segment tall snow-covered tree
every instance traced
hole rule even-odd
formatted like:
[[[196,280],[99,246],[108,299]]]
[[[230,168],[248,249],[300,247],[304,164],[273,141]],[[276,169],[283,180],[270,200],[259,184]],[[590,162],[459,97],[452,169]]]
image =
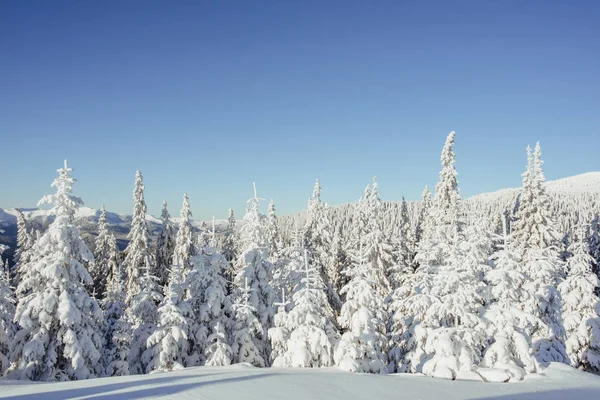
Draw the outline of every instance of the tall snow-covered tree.
[[[589,254],[589,249],[584,237],[585,233],[582,222],[580,223],[579,232],[569,250],[573,255],[567,261],[568,277],[557,287],[562,296],[562,312],[566,334],[566,348],[570,363],[573,367],[600,373],[600,298],[595,294],[600,286],[600,281],[592,269],[593,258]]]
[[[226,346],[228,339],[226,329],[230,325],[229,316],[231,309],[231,302],[227,294],[227,282],[224,277],[224,273],[227,267],[227,261],[224,256],[217,251],[214,233],[214,220],[213,222],[213,233],[207,245],[202,248],[197,254],[191,258],[191,269],[187,276],[186,286],[188,291],[187,300],[190,305],[190,322],[189,349],[187,359],[187,366],[199,365],[210,363],[210,365],[228,365],[231,361],[227,362],[225,358],[232,350]]]
[[[164,288],[168,285],[169,269],[172,264],[175,245],[175,229],[167,208],[167,202],[163,200],[163,207],[161,215],[162,224],[160,233],[157,242],[156,254],[155,258],[156,262],[156,270],[155,274],[159,280],[159,285]]]
[[[513,238],[519,261],[523,266],[523,271],[530,279],[527,285],[529,291],[535,294],[531,301],[525,304],[525,310],[541,319],[548,327],[550,331],[543,330],[532,333],[536,356],[539,361],[544,363],[553,361],[566,362],[567,356],[564,344],[564,329],[561,318],[561,301],[556,286],[562,279],[563,267],[557,250],[559,239],[552,220],[549,199],[545,189],[545,180],[542,168],[541,149],[538,141],[533,153],[527,148],[528,163],[527,169],[523,174],[523,185],[519,198],[519,204],[512,227]]]
[[[129,364],[129,355],[131,344],[131,336],[132,330],[126,314],[124,272],[121,265],[118,260],[116,241],[111,233],[109,240],[109,264],[110,274],[107,283],[105,295],[102,301],[102,305],[105,317],[104,332],[105,345],[102,359],[104,372],[103,375],[108,376],[118,376],[129,375],[130,371]]]
[[[244,304],[247,295],[249,307],[256,310],[261,328],[256,331],[253,337],[256,346],[259,350],[263,362],[268,362],[270,350],[267,335],[267,329],[272,326],[273,311],[272,307],[274,294],[271,284],[274,266],[268,259],[268,244],[265,226],[265,216],[259,212],[259,199],[255,191],[254,197],[248,201],[248,209],[244,219],[245,223],[242,229],[241,241],[243,250],[236,263],[236,274],[234,282],[236,289],[234,296],[237,305]],[[238,308],[238,312],[246,313],[250,308]],[[246,282],[249,287],[249,291],[245,289]]]
[[[411,272],[413,267],[414,249],[415,244],[408,213],[407,204],[403,196],[400,211],[400,223],[398,229],[398,236],[396,239],[396,263],[390,270],[389,279],[392,290],[395,290],[399,285],[402,275]]]
[[[598,277],[600,280],[600,214],[596,213],[593,218],[589,227],[587,231],[586,241],[588,245],[589,253],[592,258],[592,270]],[[597,295],[600,296],[600,287],[596,292]]]
[[[231,347],[234,355],[234,361],[238,363],[246,362],[258,367],[262,367],[266,366],[266,361],[263,357],[260,344],[266,334],[263,330],[263,326],[259,320],[256,309],[252,304],[250,300],[252,291],[246,278],[243,288],[239,289],[241,293],[236,297],[237,301],[232,306],[233,312],[232,343]]]
[[[191,259],[196,253],[196,247],[194,243],[192,221],[191,223],[192,213],[190,207],[189,198],[187,194],[184,194],[179,224],[175,240],[175,246],[173,252],[173,263],[177,262],[180,265],[179,270],[183,277],[184,280],[191,268]]]
[[[190,314],[189,309],[189,303],[184,300],[185,292],[185,279],[184,268],[186,264],[180,257],[180,252],[176,251],[173,260],[173,264],[170,269],[168,286],[166,290],[164,301],[158,309],[158,318],[157,327],[147,340],[148,349],[151,358],[146,367],[146,373],[154,370],[165,371],[184,369],[184,358],[187,352],[188,342],[189,321],[185,316]],[[177,245],[176,250],[180,250]]]
[[[224,275],[228,283],[228,294],[231,294],[233,288],[232,284],[235,276],[234,269],[234,265],[238,255],[238,236],[236,220],[233,209],[229,209],[228,222],[227,229],[222,247],[222,252],[228,263],[227,267],[224,273]]]
[[[133,195],[134,201],[134,207],[131,228],[128,235],[129,243],[125,251],[124,269],[126,273],[126,297],[128,305],[131,301],[131,298],[141,291],[140,283],[142,277],[146,275],[150,276],[153,271],[153,262],[149,247],[150,236],[146,219],[146,204],[144,198],[144,190],[143,177],[140,171],[136,171],[135,184]]]
[[[6,261],[0,269],[0,373],[4,373],[9,364],[9,360],[10,346],[16,330],[16,325],[12,322],[15,314],[15,298],[14,293],[10,285],[10,272],[8,266],[8,261]],[[7,248],[6,246],[0,245],[0,256]]]
[[[335,350],[334,358],[337,366],[343,369],[354,372],[379,373],[387,373],[386,334],[385,322],[387,316],[384,310],[384,301],[374,267],[369,261],[360,244],[358,253],[352,255],[352,262],[346,273],[350,278],[349,283],[342,288],[342,294],[345,295],[346,300],[342,307],[339,322],[344,332]]]
[[[488,336],[493,339],[491,343],[485,350],[481,365],[485,367],[506,370],[504,379],[517,380],[523,379],[526,374],[535,373],[538,368],[537,362],[530,352],[533,347],[530,332],[535,330],[546,329],[540,319],[523,310],[523,305],[534,295],[527,290],[526,285],[528,278],[523,272],[518,261],[518,257],[513,247],[504,221],[503,235],[499,238],[498,249],[492,256],[493,268],[486,273],[485,278],[490,290],[490,303],[484,315],[488,328]]]
[[[289,335],[286,351],[283,355],[283,366],[298,367],[325,367],[333,364],[333,354],[334,346],[337,340],[337,330],[333,322],[334,313],[329,304],[325,292],[325,286],[315,266],[309,268],[307,252],[305,249],[305,276],[302,280],[302,288],[293,294],[294,306],[287,316],[285,327]]]
[[[27,267],[32,271],[19,284],[20,297],[17,306],[15,320],[21,328],[12,342],[12,365],[8,372],[11,378],[51,381],[91,378],[96,375],[102,348],[102,338],[99,325],[102,318],[102,311],[96,300],[89,296],[85,286],[94,283],[85,266],[86,262],[93,261],[93,255],[81,238],[79,230],[74,223],[75,212],[82,203],[81,199],[72,194],[72,188],[75,181],[65,159],[64,167],[57,170],[59,175],[52,184],[57,193],[43,197],[39,204],[53,204],[52,212],[56,218],[36,243],[33,258]]]
[[[275,263],[281,256],[282,245],[281,238],[279,231],[276,213],[275,205],[272,199],[269,204],[267,218],[267,234],[268,238],[269,258],[272,263]]]
[[[339,279],[339,271],[335,269],[335,263],[332,257],[331,247],[332,249],[333,232],[328,213],[328,205],[321,200],[322,188],[317,178],[314,186],[312,197],[308,200],[307,216],[303,231],[303,236],[302,247],[309,252],[313,267],[315,267],[321,279],[325,285],[326,292],[329,303],[333,309],[339,311],[341,304],[338,293],[335,289],[335,285]]]
[[[114,240],[114,236],[108,231],[108,226],[106,218],[106,211],[103,204],[98,222],[98,234],[95,242],[94,263],[90,264],[90,274],[94,282],[93,287],[93,293],[95,293],[97,299],[102,299],[105,295],[107,281],[112,270],[111,264],[114,260],[111,245],[111,241]]]
[[[287,351],[287,346],[290,333],[286,325],[287,325],[288,314],[286,308],[291,303],[285,299],[285,291],[283,288],[281,296],[281,302],[275,303],[274,304],[277,308],[277,312],[274,317],[274,326],[268,329],[268,335],[271,345],[271,365],[274,367],[284,367],[286,364],[284,356]]]

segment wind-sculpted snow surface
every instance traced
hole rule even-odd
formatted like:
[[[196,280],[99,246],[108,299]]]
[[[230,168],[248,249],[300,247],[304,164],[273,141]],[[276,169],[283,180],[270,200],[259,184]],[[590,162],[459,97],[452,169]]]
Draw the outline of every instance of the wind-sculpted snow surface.
[[[382,375],[348,373],[335,368],[304,369],[288,368],[254,368],[244,364],[222,367],[196,367],[174,372],[48,384],[33,384],[21,381],[0,380],[0,399],[29,400],[104,399],[108,400],[149,398],[170,400],[191,399],[207,399],[265,400],[270,399],[303,400],[341,399],[345,400],[376,399],[514,400],[518,399],[539,400],[594,399],[600,397],[600,377],[573,369],[563,364],[553,363],[538,375],[529,376],[517,384],[493,384],[481,382],[439,380],[419,375],[407,374]]]

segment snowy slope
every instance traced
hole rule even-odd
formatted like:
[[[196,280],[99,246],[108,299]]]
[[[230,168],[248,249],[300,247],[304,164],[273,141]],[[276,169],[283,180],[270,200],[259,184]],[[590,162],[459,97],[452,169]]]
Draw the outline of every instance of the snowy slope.
[[[546,181],[546,187],[548,193],[600,193],[600,172],[590,172],[573,176],[552,181]],[[507,188],[492,192],[479,194],[469,198],[469,200],[494,201],[504,198],[513,198],[518,194],[519,188]]]
[[[542,374],[532,376],[521,382],[497,384],[467,381],[450,381],[409,374],[398,374],[386,376],[355,374],[333,369],[285,369],[271,368],[261,369],[239,364],[227,367],[195,367],[176,372],[58,383],[37,383],[1,380],[0,398],[20,400],[99,399],[203,399],[261,400],[270,399],[303,400],[336,399],[350,400],[359,399],[442,399],[446,400],[467,399],[509,400],[516,399],[549,400],[580,399],[600,399],[600,377],[578,371],[561,364],[553,364]]]

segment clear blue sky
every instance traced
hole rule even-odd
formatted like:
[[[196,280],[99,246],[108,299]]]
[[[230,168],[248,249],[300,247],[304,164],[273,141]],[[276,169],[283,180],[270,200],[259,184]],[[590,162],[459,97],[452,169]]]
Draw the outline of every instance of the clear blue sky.
[[[316,177],[322,181],[323,199],[331,204],[356,201],[374,174],[379,177],[381,197],[386,200],[418,199],[425,185],[435,186],[439,170],[439,155],[448,131],[455,130],[459,182],[463,196],[520,185],[526,145],[541,140],[548,180],[600,169],[600,1],[232,1],[27,1],[0,1],[0,122],[2,187],[0,207],[33,206],[43,194],[53,192],[49,186],[64,158],[75,168],[76,191],[91,208],[105,204],[110,211],[131,213],[134,172],[139,168],[144,174],[149,212],[159,214],[163,198],[169,200],[171,215],[178,215],[183,192],[188,192],[195,218],[226,217],[229,206],[241,217],[255,180],[261,196],[274,199],[281,215],[304,208]]]

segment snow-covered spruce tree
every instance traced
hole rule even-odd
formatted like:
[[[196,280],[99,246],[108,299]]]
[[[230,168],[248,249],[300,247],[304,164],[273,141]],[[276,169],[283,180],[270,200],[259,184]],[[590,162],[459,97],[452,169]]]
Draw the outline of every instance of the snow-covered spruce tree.
[[[268,261],[268,244],[265,225],[265,216],[259,212],[259,199],[256,195],[248,201],[248,209],[244,218],[245,222],[241,232],[242,251],[236,263],[236,274],[234,282],[236,289],[234,293],[235,301],[239,304],[243,304],[247,295],[249,296],[248,302],[250,307],[256,310],[261,328],[254,333],[253,339],[263,361],[268,363],[270,350],[267,335],[268,328],[272,326],[273,311],[272,307],[274,294],[271,284],[273,269],[273,264]],[[245,288],[246,281],[250,289],[249,293]],[[236,350],[234,346],[234,354]]]
[[[17,213],[17,245],[14,257],[14,264],[13,271],[11,274],[11,286],[17,286],[19,282],[21,273],[19,271],[27,267],[21,267],[21,265],[27,266],[31,253],[31,249],[33,246],[35,239],[30,232],[27,231],[27,222],[24,215],[20,209],[16,209]]]
[[[435,226],[435,218],[433,206],[433,200],[430,192],[427,186],[426,186],[422,194],[422,199],[417,224],[415,230],[416,253],[413,262],[413,266],[415,271],[419,265],[424,264],[429,265],[433,251],[433,242],[432,237]]]
[[[131,229],[128,235],[129,243],[125,251],[126,255],[123,265],[126,275],[126,291],[127,319],[133,330],[128,360],[131,374],[138,374],[144,373],[151,357],[151,353],[147,348],[147,340],[156,328],[157,316],[157,306],[162,299],[156,276],[151,275],[154,270],[153,263],[153,258],[149,248],[149,232],[146,219],[146,205],[144,199],[144,191],[143,178],[141,172],[137,170],[134,191],[134,208]]]
[[[141,289],[140,282],[142,276],[146,275],[145,270],[149,270],[147,275],[154,271],[152,258],[149,247],[149,236],[150,236],[146,219],[146,204],[144,198],[144,192],[143,177],[139,169],[136,173],[134,190],[133,194],[134,202],[134,207],[131,228],[128,235],[129,243],[125,251],[124,269],[126,274],[126,298],[128,305],[131,303],[131,298],[139,293]]]
[[[288,314],[286,308],[291,302],[286,301],[285,290],[282,289],[281,302],[273,304],[277,307],[277,312],[274,317],[274,326],[267,331],[271,346],[271,365],[274,367],[282,367],[286,366],[284,355],[287,351],[287,346],[290,333],[287,327],[287,322]]]
[[[347,277],[341,273],[349,267],[350,263],[349,257],[344,246],[344,242],[341,230],[341,225],[335,229],[331,246],[332,264],[332,269],[335,270],[335,281],[333,281],[333,292],[339,295],[342,287],[348,283]],[[333,310],[337,313],[336,309]]]
[[[484,315],[488,328],[488,337],[492,339],[490,344],[485,350],[481,364],[484,367],[506,370],[506,376],[500,380],[521,380],[527,374],[536,372],[538,367],[535,358],[531,355],[532,343],[530,332],[543,329],[547,329],[541,320],[523,310],[523,304],[527,303],[534,295],[526,289],[527,276],[523,273],[519,264],[517,255],[513,247],[504,221],[503,235],[498,238],[497,250],[492,256],[493,268],[486,273],[485,279],[488,284],[490,296],[490,303]]]
[[[101,208],[101,212],[98,221],[98,234],[95,241],[94,263],[90,264],[90,274],[94,282],[92,291],[97,299],[103,299],[105,294],[107,281],[112,270],[111,263],[114,262],[114,252],[111,251],[111,243],[114,239],[114,237],[108,230],[108,225],[106,219],[106,211],[104,205]]]
[[[414,239],[408,214],[408,206],[403,196],[400,211],[400,225],[398,229],[398,236],[395,240],[396,262],[390,269],[390,273],[388,279],[390,283],[392,291],[400,285],[401,275],[412,272],[414,255]]]
[[[122,269],[122,265],[118,262],[118,251],[114,235],[111,234],[109,238],[109,268],[110,272],[102,305],[105,317],[104,330],[104,336],[105,342],[102,362],[105,376],[120,376],[129,375],[130,371],[128,359],[131,345],[131,338],[132,330],[127,318],[126,314],[124,273]]]
[[[325,286],[315,266],[309,267],[307,251],[305,249],[305,277],[301,280],[302,288],[293,294],[294,306],[287,316],[285,326],[290,335],[287,344],[287,350],[283,356],[283,366],[296,367],[325,367],[333,364],[333,350],[338,338],[337,330],[333,322],[334,313],[329,304],[324,290]]]
[[[57,170],[59,175],[51,185],[56,188],[56,194],[45,196],[38,204],[53,204],[52,212],[56,218],[35,244],[34,254],[28,268],[31,272],[19,283],[19,292],[24,294],[18,300],[15,321],[21,329],[15,336],[12,346],[12,364],[7,374],[12,378],[51,381],[91,378],[95,376],[102,349],[102,338],[99,325],[103,315],[100,306],[94,298],[90,297],[85,287],[92,284],[92,279],[85,267],[85,262],[93,260],[93,255],[81,238],[79,230],[74,223],[75,212],[82,203],[81,199],[72,195],[72,187],[75,181],[65,159],[64,167]]]
[[[182,265],[179,268],[180,272],[183,276],[183,279],[186,279],[187,275],[191,269],[192,257],[197,254],[197,249],[194,243],[194,236],[192,222],[191,223],[192,213],[190,207],[189,198],[187,194],[184,193],[182,207],[180,214],[180,220],[175,240],[175,245],[172,258],[173,264],[177,263]]]
[[[189,366],[206,364],[210,361],[211,365],[227,365],[232,361],[226,362],[223,358],[228,354],[226,330],[221,328],[230,327],[229,315],[231,311],[231,302],[227,294],[227,282],[224,277],[224,272],[227,267],[227,262],[224,256],[217,251],[214,233],[214,219],[212,236],[207,245],[202,248],[197,255],[191,258],[191,269],[187,276],[186,286],[188,291],[187,300],[190,305],[190,333],[189,338],[190,342],[186,365]]]
[[[600,280],[600,214],[596,213],[593,218],[589,227],[587,231],[586,241],[588,245],[589,253],[592,258],[592,270],[598,277]],[[600,287],[596,292],[597,295],[600,296]]]
[[[375,274],[375,267],[368,262],[367,251],[363,251],[362,247],[359,243],[359,251],[355,254],[351,254],[352,262],[350,266],[345,272],[350,278],[350,282],[341,289],[346,300],[342,307],[339,322],[344,332],[335,350],[334,358],[336,365],[342,369],[354,372],[387,373],[386,336],[385,323],[387,316],[384,310],[384,300],[381,287],[377,287],[379,282]]]
[[[205,350],[205,355],[206,359],[205,366],[225,366],[231,364],[233,357],[233,352],[230,345],[228,343],[225,327],[223,323],[219,322],[214,326],[212,333],[208,336],[207,341],[208,345]]]
[[[238,255],[238,234],[236,225],[236,221],[233,210],[229,209],[227,230],[225,236],[222,247],[222,252],[228,263],[224,275],[228,283],[227,290],[228,288],[228,294],[231,294],[233,290],[233,282],[235,274],[234,271],[234,265]]]
[[[127,319],[132,328],[130,352],[129,351],[128,360],[131,374],[142,374],[150,371],[149,367],[153,359],[154,355],[153,349],[148,346],[148,338],[157,330],[158,312],[158,305],[162,299],[160,288],[157,283],[157,278],[151,275],[150,268],[145,268],[142,276],[138,278],[139,282],[140,291],[136,294],[132,296],[127,304]]]
[[[231,345],[235,363],[241,363],[246,362],[258,367],[263,367],[267,365],[262,355],[263,353],[257,345],[262,343],[262,339],[265,334],[263,327],[257,316],[257,311],[250,301],[252,291],[246,278],[243,288],[238,289],[240,293],[236,298],[239,302],[236,301],[232,306],[233,314],[233,323]]]
[[[15,298],[14,293],[10,285],[10,273],[7,260],[0,269],[0,372],[2,375],[9,365],[9,356],[11,342],[13,339],[16,329],[13,319],[15,315]],[[8,248],[4,245],[0,245],[0,255]]]
[[[168,284],[169,272],[169,268],[172,264],[175,244],[175,229],[167,208],[167,202],[163,200],[163,207],[161,216],[162,224],[161,230],[158,238],[155,258],[156,262],[156,269],[155,274],[159,280],[159,285],[164,289]]]
[[[593,258],[589,254],[588,244],[584,239],[585,232],[581,221],[578,234],[569,249],[572,255],[567,262],[568,277],[557,287],[562,296],[562,312],[566,334],[566,348],[570,363],[574,367],[596,373],[600,372],[600,298],[595,294],[600,286],[600,281],[592,269]]]
[[[563,362],[568,362],[566,351],[564,345],[564,329],[561,319],[561,299],[556,287],[562,279],[563,270],[557,248],[559,240],[552,220],[549,199],[545,189],[545,181],[542,168],[541,151],[539,141],[533,153],[527,147],[528,162],[527,169],[523,174],[523,186],[520,193],[518,209],[512,226],[513,242],[524,273],[530,278],[526,288],[535,295],[525,306],[524,310],[541,319],[548,326],[549,331],[543,330],[532,333],[537,361],[543,363],[554,361]]]
[[[281,238],[279,231],[275,207],[274,201],[272,199],[269,204],[267,218],[267,231],[268,241],[269,255],[269,259],[272,263],[276,263],[281,256],[282,245]]]
[[[169,280],[164,299],[158,310],[158,318],[157,327],[147,340],[148,351],[151,358],[146,367],[146,373],[156,370],[161,371],[170,371],[184,368],[184,359],[188,349],[188,338],[189,322],[186,316],[190,314],[189,303],[184,300],[186,286],[184,268],[187,263],[180,259],[180,242],[177,240],[173,262],[169,274]],[[184,209],[187,199],[187,195],[184,201]]]
[[[331,250],[332,242],[332,226],[330,222],[327,204],[321,201],[321,195],[322,189],[318,179],[317,179],[314,186],[312,197],[308,200],[307,216],[303,231],[302,247],[308,251],[312,261],[312,265],[316,268],[321,280],[324,282],[327,296],[330,306],[338,313],[342,305],[335,287],[339,278],[339,271],[335,269],[335,264],[333,259]]]

